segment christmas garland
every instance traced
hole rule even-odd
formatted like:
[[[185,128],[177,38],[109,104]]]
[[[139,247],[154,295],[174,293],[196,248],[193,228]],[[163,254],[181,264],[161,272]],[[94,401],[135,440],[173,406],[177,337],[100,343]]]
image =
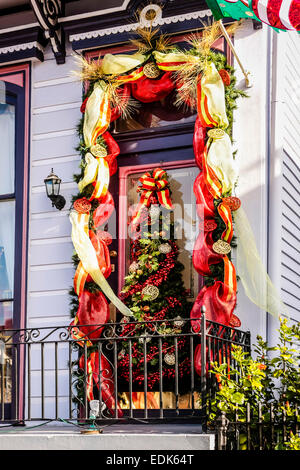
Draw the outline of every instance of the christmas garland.
[[[82,105],[83,118],[79,127],[80,143],[78,149],[82,156],[80,175],[74,176],[80,191],[74,198],[70,218],[72,225],[72,239],[76,253],[73,258],[76,269],[71,303],[74,319],[71,325],[71,335],[79,342],[88,336],[93,324],[105,324],[109,317],[107,297],[124,316],[132,317],[132,312],[114,293],[107,282],[111,269],[108,245],[112,238],[103,228],[115,207],[108,189],[110,176],[117,171],[116,157],[119,153],[119,147],[108,131],[111,122],[130,113],[133,99],[145,102],[151,102],[164,98],[173,90],[177,90],[177,105],[197,109],[198,115],[195,126],[194,145],[196,162],[201,172],[194,184],[198,214],[200,218],[199,236],[195,246],[193,260],[195,269],[205,277],[206,285],[198,296],[191,315],[193,319],[201,318],[200,306],[205,304],[208,318],[230,325],[234,319],[233,312],[236,301],[236,276],[229,252],[234,243],[232,217],[231,213],[238,201],[230,197],[236,181],[235,166],[230,139],[233,111],[236,99],[244,94],[235,87],[233,72],[223,55],[211,51],[211,46],[223,33],[216,22],[210,27],[206,28],[201,36],[193,36],[188,39],[190,50],[181,50],[170,44],[166,36],[159,35],[159,31],[151,28],[140,30],[141,40],[133,41],[140,51],[131,55],[116,55],[106,54],[101,61],[89,63],[82,57],[80,74],[81,80],[89,80],[89,87]],[[89,350],[88,367],[88,398],[93,399],[93,383],[108,393],[109,408],[114,409],[113,388],[103,378],[103,383],[97,380],[97,354],[92,342],[101,336],[100,328],[87,344]],[[171,254],[160,272],[161,277],[153,276],[152,283],[160,281],[173,263]],[[106,370],[112,371],[106,358],[102,354]],[[92,325],[83,330],[75,325]],[[131,294],[136,292],[139,287],[135,286]],[[199,328],[194,321],[195,332]],[[172,307],[172,299],[167,300]]]

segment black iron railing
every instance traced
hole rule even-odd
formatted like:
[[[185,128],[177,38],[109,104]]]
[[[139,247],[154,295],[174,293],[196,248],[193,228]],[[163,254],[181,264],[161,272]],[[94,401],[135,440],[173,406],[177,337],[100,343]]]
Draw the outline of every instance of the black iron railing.
[[[210,374],[211,361],[232,364],[231,349],[233,344],[241,346],[244,351],[250,351],[250,333],[209,321],[204,316],[199,320],[181,319],[180,329],[177,320],[141,322],[111,323],[100,325],[63,326],[0,331],[0,423],[52,420],[66,420],[84,423],[90,419],[91,408],[98,421],[130,420],[134,419],[151,420],[183,419],[198,420],[204,423],[208,412],[206,398],[215,396],[216,384],[214,374]],[[148,363],[148,352],[153,351],[154,357]],[[136,376],[137,363],[143,378]],[[78,331],[84,331],[86,335],[77,336]],[[166,343],[168,351],[168,364],[166,364]],[[128,360],[122,362],[125,352]],[[182,356],[186,358],[182,369]],[[166,376],[166,367],[171,372]],[[99,336],[90,343],[90,339]]]
[[[244,420],[239,419],[237,412],[234,420],[229,420],[223,411],[218,419],[218,423],[215,429],[217,436],[216,448],[219,450],[257,450],[264,451],[285,449],[286,444],[290,438],[291,433],[298,437],[300,432],[299,410],[296,404],[283,405],[278,402],[273,404],[258,403],[255,407],[251,407],[249,403],[246,406],[246,416]]]

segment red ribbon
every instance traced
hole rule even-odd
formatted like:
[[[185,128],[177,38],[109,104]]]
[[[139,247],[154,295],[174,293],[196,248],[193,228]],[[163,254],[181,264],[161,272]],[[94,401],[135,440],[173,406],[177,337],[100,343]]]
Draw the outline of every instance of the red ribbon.
[[[165,179],[166,173],[162,168],[156,168],[152,174],[148,172],[143,175],[139,180],[142,184],[139,189],[141,193],[140,203],[137,208],[135,216],[133,218],[132,225],[135,226],[139,223],[139,221],[143,207],[150,207],[153,196],[157,197],[159,204],[164,207],[168,209],[174,209],[170,197],[170,193],[168,188],[169,182]]]
[[[141,102],[145,103],[149,103],[159,101],[164,98],[175,88],[175,84],[171,77],[173,72],[166,72],[158,79],[153,80],[144,76],[137,80],[131,83],[132,96]]]
[[[114,397],[114,375],[111,366],[109,362],[102,352],[99,371],[99,352],[92,352],[87,359],[86,362],[87,375],[86,379],[87,385],[87,396],[89,401],[94,399],[93,388],[94,382],[99,390],[100,385],[102,403],[104,403],[110,411],[112,415],[115,415],[116,405],[117,407],[117,415],[119,418],[123,416],[123,412],[120,408],[118,403],[116,404]],[[84,370],[84,365],[85,359],[83,354],[79,361],[79,365],[80,369]],[[98,376],[100,371],[100,377]]]

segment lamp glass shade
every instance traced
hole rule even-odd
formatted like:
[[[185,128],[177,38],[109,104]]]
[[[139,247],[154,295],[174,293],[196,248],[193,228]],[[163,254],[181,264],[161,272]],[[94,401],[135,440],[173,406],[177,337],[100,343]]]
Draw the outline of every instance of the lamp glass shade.
[[[61,180],[58,176],[53,173],[53,168],[51,172],[48,176],[44,181],[46,188],[47,196],[50,198],[58,196],[60,191],[60,186]]]

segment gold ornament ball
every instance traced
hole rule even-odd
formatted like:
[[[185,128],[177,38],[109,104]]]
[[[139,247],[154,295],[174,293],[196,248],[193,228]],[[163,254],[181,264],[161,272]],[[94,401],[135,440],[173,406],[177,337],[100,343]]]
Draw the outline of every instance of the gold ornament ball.
[[[152,285],[148,284],[150,285],[147,285],[143,288],[142,293],[143,296],[149,296],[150,300],[155,300],[159,295],[159,290],[157,286]]]
[[[139,275],[142,275],[143,273],[144,272],[140,269],[139,269],[135,272]]]
[[[148,63],[144,65],[143,69],[144,75],[148,78],[152,79],[156,78],[160,75],[160,71],[159,69],[154,62],[148,62]]]
[[[94,144],[96,145],[91,146],[90,150],[93,155],[97,157],[105,157],[107,156],[107,152],[106,148],[102,145],[98,144]]]
[[[219,128],[215,128],[210,130],[207,132],[208,137],[209,137],[213,139],[217,139],[221,138],[225,135],[225,131]]]
[[[146,305],[146,306],[143,307],[143,311],[147,312],[150,311],[150,307]]]
[[[173,354],[168,353],[164,356],[164,360],[167,365],[175,365],[175,355]]]
[[[182,317],[178,316],[176,318],[175,316],[174,327],[175,327],[179,328],[183,326],[184,324],[184,320],[183,322]]]
[[[136,272],[137,268],[138,270],[139,264],[140,263],[138,263],[134,261],[134,262],[131,263],[129,267],[129,272],[132,273]]]
[[[231,249],[231,245],[223,240],[220,239],[212,245],[214,246],[212,247],[215,252],[219,254],[226,255],[230,253]]]
[[[171,252],[172,248],[170,244],[166,243],[164,243],[160,245],[159,244],[158,251],[163,254],[167,254]]]

